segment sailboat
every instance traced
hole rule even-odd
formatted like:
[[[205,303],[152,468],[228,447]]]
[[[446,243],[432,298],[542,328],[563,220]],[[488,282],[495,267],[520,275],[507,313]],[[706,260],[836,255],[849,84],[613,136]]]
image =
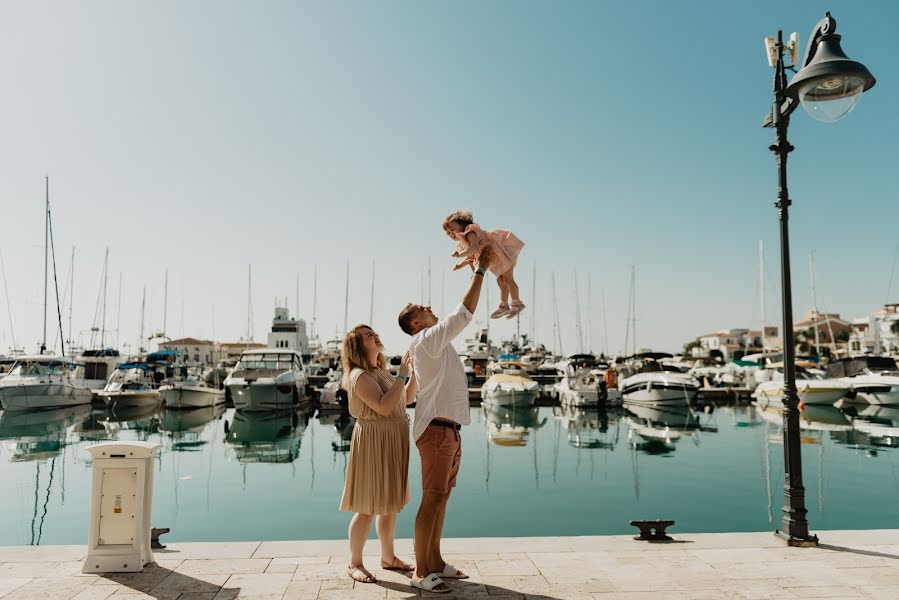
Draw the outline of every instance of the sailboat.
[[[18,356],[9,373],[0,380],[0,406],[9,411],[59,408],[90,403],[92,394],[88,387],[74,378],[74,370],[77,365],[64,356],[64,349],[61,355],[45,355],[47,343],[47,309],[49,252],[52,241],[52,227],[49,200],[49,180],[45,177],[45,239],[44,306],[43,338],[40,355]],[[59,312],[59,292],[56,288],[57,311],[62,332],[61,319]],[[55,252],[53,258],[55,278]]]

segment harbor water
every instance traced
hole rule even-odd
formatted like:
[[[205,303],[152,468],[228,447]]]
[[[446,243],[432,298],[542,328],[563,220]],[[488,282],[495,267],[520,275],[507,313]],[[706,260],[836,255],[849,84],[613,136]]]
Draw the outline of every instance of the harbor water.
[[[448,509],[445,536],[457,537],[592,535],[629,533],[628,519],[674,518],[676,532],[774,531],[780,525],[783,484],[781,415],[749,406],[724,406],[692,412],[632,406],[603,413],[568,411],[560,407],[502,410],[471,407],[471,425],[463,429],[463,465]],[[350,514],[338,512],[353,420],[338,413],[244,413],[224,408],[181,411],[154,409],[113,414],[87,406],[53,411],[0,414],[0,545],[86,543],[92,468],[85,447],[103,440],[148,440],[162,445],[155,466],[153,526],[172,528],[163,541],[189,541],[331,539],[345,537]],[[802,449],[807,503],[812,529],[857,529],[899,527],[899,408],[807,407],[803,413]],[[398,520],[398,537],[410,537],[420,491],[419,461],[413,446],[410,474],[413,498]]]

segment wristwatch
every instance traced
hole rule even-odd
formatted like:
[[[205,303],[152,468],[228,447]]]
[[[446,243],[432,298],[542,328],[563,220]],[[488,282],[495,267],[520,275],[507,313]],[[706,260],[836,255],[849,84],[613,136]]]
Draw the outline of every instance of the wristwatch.
[[[409,376],[399,375],[397,375],[397,379],[404,381],[402,382],[404,383],[408,382],[409,378]]]
[[[475,272],[475,274],[480,274],[478,275],[484,276],[486,269],[482,267],[478,267]]]

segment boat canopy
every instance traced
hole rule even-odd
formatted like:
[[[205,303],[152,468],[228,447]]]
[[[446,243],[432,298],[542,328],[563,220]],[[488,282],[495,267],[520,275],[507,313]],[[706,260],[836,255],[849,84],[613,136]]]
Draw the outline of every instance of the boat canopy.
[[[177,357],[177,351],[167,349],[148,354],[146,358],[146,362],[173,362]]]
[[[141,369],[147,371],[150,369],[150,366],[142,363],[126,363],[117,367],[118,370],[131,369]]]
[[[846,358],[835,361],[829,364],[827,368],[827,378],[851,377],[866,372],[893,371],[897,371],[897,364],[895,360],[889,357],[875,356],[859,356],[861,357]]]
[[[120,356],[119,350],[110,348],[106,348],[102,349],[86,350],[80,354],[83,357],[98,357],[115,357]]]

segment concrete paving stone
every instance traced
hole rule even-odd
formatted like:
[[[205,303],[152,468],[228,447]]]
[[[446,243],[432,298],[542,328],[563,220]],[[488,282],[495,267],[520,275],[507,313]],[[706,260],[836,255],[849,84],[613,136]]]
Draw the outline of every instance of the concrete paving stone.
[[[728,563],[747,563],[754,562],[758,563],[775,562],[779,560],[779,555],[774,549],[766,548],[717,548],[715,549],[702,549],[692,550],[691,553],[699,559],[709,564]]]
[[[299,565],[322,564],[328,564],[335,561],[328,555],[320,555],[316,556],[283,557],[271,558],[270,566],[275,565]]]
[[[177,590],[159,591],[155,591],[151,593],[141,592],[132,589],[124,588],[118,591],[108,598],[108,600],[177,600],[183,596],[182,592]]]
[[[19,562],[61,562],[79,560],[83,560],[87,553],[87,545],[60,545],[58,546],[0,546],[0,563]]]
[[[72,597],[72,600],[105,600],[118,591],[121,587],[112,585],[100,586],[91,585]]]
[[[4,600],[69,600],[92,584],[92,580],[69,577],[45,577],[40,579],[33,579],[28,583],[17,588],[4,596]]]
[[[346,566],[342,564],[328,563],[326,564],[315,564],[299,565],[291,578],[295,581],[308,580],[351,580],[347,574]]]
[[[323,590],[348,589],[353,589],[356,582],[347,576],[343,578],[331,579],[327,579],[319,581],[320,589]]]
[[[220,591],[222,587],[229,578],[229,574],[196,574],[190,575],[173,572],[156,586],[151,590],[151,594],[170,592],[193,593],[216,593]]]
[[[33,580],[30,578],[0,578],[0,598]]]
[[[216,598],[227,598],[228,600],[241,599],[280,600],[286,591],[292,577],[290,574],[234,574],[229,577]],[[234,594],[235,589],[238,593]]]
[[[249,558],[245,559],[217,559],[213,560],[197,559],[187,559],[174,571],[181,573],[188,574],[211,573],[246,574],[254,574],[264,573],[269,565],[271,559],[256,559]]]
[[[860,596],[861,592],[857,588],[844,586],[822,586],[820,587],[803,587],[791,588],[791,591],[797,596],[801,598],[832,598]]]
[[[32,562],[6,563],[0,564],[0,578],[30,578],[53,577],[61,577],[73,575],[80,573],[83,566],[83,561],[66,561],[62,562]]]
[[[155,567],[172,571],[176,569],[184,561],[181,559],[167,559],[155,557],[155,561],[149,565],[145,566],[145,570]]]
[[[261,542],[180,542],[168,544],[166,549],[154,550],[154,559],[216,559],[239,558],[251,558]]]
[[[781,599],[798,598],[791,589],[782,587],[771,581],[759,581],[736,580],[723,582],[718,586],[726,595],[726,597],[736,600],[777,600]]]
[[[540,572],[528,558],[521,560],[474,561],[480,574],[485,577],[493,575],[540,575]]]
[[[872,585],[863,585],[856,588],[867,598],[873,598],[879,600],[899,600],[899,585],[878,586]]]
[[[829,573],[823,574],[833,579],[838,580],[840,585],[856,586],[873,585],[887,586],[892,585],[899,585],[899,570],[895,567],[879,567],[855,568],[840,568],[832,569]]]
[[[712,565],[712,572],[723,578],[734,579],[776,579],[807,575],[814,573],[824,573],[833,568],[827,561],[810,561],[799,563],[793,561],[759,562],[717,563]]]
[[[337,555],[348,556],[348,543],[344,540],[308,540],[306,541],[276,541],[262,542],[251,556],[255,558],[271,558],[305,556]]]
[[[443,554],[444,560],[448,561],[454,564],[458,561],[465,561],[474,562],[480,560],[499,560],[500,556],[498,553],[448,553],[444,552]],[[414,559],[414,554],[412,558]]]
[[[321,587],[321,581],[291,581],[288,585],[282,600],[317,600]]]
[[[685,596],[679,592],[668,592],[643,591],[639,592],[602,592],[593,594],[594,600],[684,600]]]
[[[93,584],[95,586],[109,586],[113,585],[122,587],[135,592],[149,592],[172,574],[168,570],[156,572],[149,572],[134,573],[109,573],[99,576]]]

